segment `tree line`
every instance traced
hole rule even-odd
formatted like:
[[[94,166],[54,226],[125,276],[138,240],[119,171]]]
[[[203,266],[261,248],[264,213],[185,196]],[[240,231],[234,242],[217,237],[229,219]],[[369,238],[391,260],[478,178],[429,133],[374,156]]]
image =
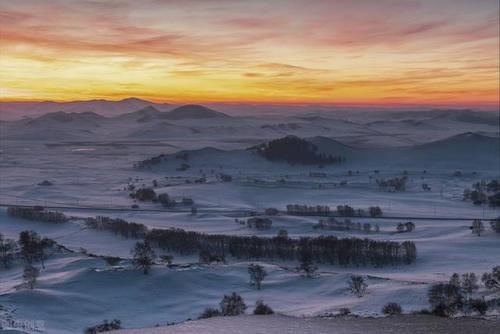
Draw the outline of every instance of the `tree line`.
[[[148,230],[144,224],[130,223],[120,219],[102,217],[87,219],[87,227],[112,231],[125,237],[144,238],[146,242],[166,251],[186,255],[199,254],[203,252],[222,258],[229,256],[240,259],[262,259],[299,260],[306,254],[316,263],[365,266],[369,265],[380,266],[388,265],[409,264],[415,262],[417,254],[415,244],[410,241],[400,242],[353,238],[338,238],[334,236],[305,237],[294,239],[282,236],[270,237],[223,235],[217,234],[208,234],[175,228],[167,229],[156,229]]]
[[[67,221],[69,219],[61,212],[55,211],[51,211],[47,210],[40,206],[35,206],[33,207],[8,207],[7,212],[9,216],[16,217],[29,220],[36,220],[45,222],[58,223],[62,223]]]

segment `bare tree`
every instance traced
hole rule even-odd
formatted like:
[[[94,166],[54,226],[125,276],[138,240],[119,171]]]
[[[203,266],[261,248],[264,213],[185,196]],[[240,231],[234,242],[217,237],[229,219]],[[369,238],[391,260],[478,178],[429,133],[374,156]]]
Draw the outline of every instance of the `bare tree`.
[[[476,276],[473,272],[469,273],[466,273],[462,274],[462,279],[461,284],[462,290],[466,293],[468,298],[470,299],[470,296],[471,298],[473,292],[479,288],[478,284],[478,280]]]
[[[368,285],[367,284],[362,276],[356,275],[352,275],[349,280],[348,282],[349,286],[350,289],[353,294],[359,297],[363,297],[366,291]]]
[[[475,219],[473,222],[471,227],[472,233],[478,235],[476,236],[480,236],[482,231],[484,231],[484,226],[481,220]]]
[[[29,287],[31,289],[33,289],[36,283],[37,279],[39,275],[39,269],[35,267],[30,264],[27,264],[24,268],[23,274],[23,278],[25,282]]]
[[[149,273],[151,267],[154,263],[154,259],[156,258],[156,254],[148,242],[144,241],[145,242],[137,242],[131,252],[133,256],[133,262],[136,267],[142,269],[145,275]]]
[[[4,238],[2,234],[0,234],[0,261],[5,269],[9,268],[12,261],[14,257],[14,255],[16,248],[16,244],[14,240]]]
[[[248,268],[248,272],[250,276],[250,284],[256,286],[259,291],[261,288],[261,283],[266,276],[267,276],[267,272],[265,270],[261,265],[255,264],[250,264]]]

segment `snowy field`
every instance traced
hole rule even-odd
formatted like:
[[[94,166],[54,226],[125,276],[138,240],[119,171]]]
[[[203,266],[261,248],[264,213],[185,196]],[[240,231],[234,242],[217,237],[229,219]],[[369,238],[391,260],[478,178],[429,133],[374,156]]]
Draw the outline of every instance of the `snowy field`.
[[[21,231],[33,230],[69,249],[48,257],[34,290],[22,289],[22,261],[15,261],[11,269],[0,271],[0,319],[43,319],[47,333],[77,333],[106,319],[120,319],[124,328],[150,327],[197,318],[206,307],[217,306],[223,295],[235,291],[242,295],[249,308],[261,298],[278,313],[290,316],[318,316],[336,312],[345,306],[359,316],[380,316],[382,306],[389,301],[401,304],[405,313],[428,308],[427,291],[432,283],[448,281],[452,273],[474,272],[478,276],[500,264],[500,234],[492,232],[485,220],[486,229],[479,238],[470,232],[471,218],[488,219],[500,216],[499,209],[462,200],[464,189],[479,181],[498,178],[498,145],[494,124],[449,116],[410,122],[405,114],[385,121],[378,116],[340,121],[337,115],[321,122],[322,115],[297,117],[291,126],[286,118],[226,117],[222,120],[169,120],[169,124],[137,122],[138,115],[128,114],[117,120],[107,120],[89,134],[90,121],[78,123],[75,127],[62,126],[48,116],[34,125],[21,121],[1,123],[0,168],[0,203],[4,205],[38,205],[57,208],[73,219],[60,225],[9,217],[5,207],[0,208],[0,231],[5,237],[16,239]],[[183,256],[173,253],[175,267],[155,264],[149,276],[131,266],[130,250],[137,240],[123,238],[110,232],[86,229],[83,219],[98,215],[115,217],[161,229],[172,227],[211,234],[273,236],[285,229],[291,238],[326,235],[415,242],[417,249],[417,263],[382,268],[320,265],[317,277],[308,280],[295,270],[297,263],[282,261],[245,261],[229,258],[225,264],[200,265],[197,256]],[[267,161],[246,148],[288,134],[309,138],[326,152],[343,152],[347,163],[323,167],[291,165]],[[347,204],[355,208],[380,207],[387,218],[352,218],[354,222],[378,224],[380,232],[314,230],[318,217],[291,216],[284,213],[287,204],[327,205],[333,208]],[[198,211],[194,216],[188,207],[169,212],[158,203],[133,201],[127,186],[150,187],[157,193],[168,193],[173,199],[192,198]],[[276,208],[282,212],[272,218],[272,227],[267,230],[252,229],[234,221],[247,219],[247,211],[263,212],[267,208]],[[260,291],[249,285],[248,264],[259,262],[269,272]],[[383,191],[377,185],[375,179],[399,177],[408,176],[405,192]],[[367,294],[361,298],[352,296],[346,282],[353,273],[365,276],[368,284]],[[165,329],[157,333],[209,332],[203,321]],[[149,169],[136,169],[133,164],[160,154],[168,154],[167,160]],[[185,171],[177,170],[181,162],[173,153],[187,149],[190,168]],[[330,332],[322,327],[301,327],[301,320],[293,320],[297,333]],[[396,233],[397,223],[409,221],[415,222],[416,230],[410,233]],[[119,265],[109,266],[102,258],[88,257],[88,253],[123,258]],[[216,176],[221,173],[232,175],[232,182],[223,182]],[[66,140],[63,130],[79,135]],[[280,323],[290,320],[281,316],[271,318]],[[256,318],[248,317],[244,321],[251,327]],[[122,125],[110,132],[112,121]],[[191,182],[203,176],[206,183]],[[51,186],[38,185],[45,180],[51,181]],[[226,319],[214,319],[224,327]],[[17,137],[18,132],[27,136],[23,141]],[[373,325],[364,319],[361,327]],[[341,326],[342,320],[335,319],[335,326]],[[424,183],[430,187],[430,191],[423,190]],[[482,289],[478,293],[486,296],[488,292]]]

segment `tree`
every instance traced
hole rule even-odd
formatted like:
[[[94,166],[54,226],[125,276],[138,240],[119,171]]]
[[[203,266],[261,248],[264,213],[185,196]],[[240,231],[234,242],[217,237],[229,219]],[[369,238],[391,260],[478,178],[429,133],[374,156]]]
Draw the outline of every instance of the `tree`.
[[[21,248],[21,253],[28,264],[32,264],[35,260],[36,261],[39,255],[39,251],[41,242],[41,238],[36,232],[32,231],[22,231],[19,235],[19,244]]]
[[[25,282],[29,287],[31,289],[33,289],[36,283],[37,279],[39,275],[39,269],[35,267],[30,264],[26,264],[24,268],[23,274],[23,278]]]
[[[262,300],[257,300],[256,305],[255,303],[255,308],[253,312],[254,315],[267,315],[274,314],[274,312],[271,307],[270,307],[266,304],[264,304]]]
[[[471,227],[472,233],[478,235],[476,236],[480,236],[482,231],[484,231],[484,226],[481,220],[475,219],[473,222]]]
[[[463,297],[460,290],[460,287],[447,283],[439,283],[431,287],[428,293],[429,303],[431,304],[434,314],[441,316],[450,316],[454,314],[459,310],[462,309],[463,303]]]
[[[171,265],[173,261],[174,257],[171,255],[161,255],[160,257],[161,261],[167,264],[167,265]]]
[[[142,268],[144,275],[148,274],[151,267],[154,263],[154,259],[157,257],[149,242],[145,241],[143,242],[137,242],[131,251],[133,258],[133,264],[138,268]]]
[[[406,227],[405,224],[401,223],[398,223],[397,228],[397,232],[402,233],[406,231]]]
[[[466,293],[468,298],[470,298],[473,292],[479,288],[478,284],[478,280],[476,276],[473,272],[469,273],[466,273],[462,274],[462,279],[461,284],[462,290]]]
[[[481,279],[487,289],[496,290],[500,290],[500,266],[497,266],[493,268],[491,273],[485,272],[487,273],[484,273]]]
[[[402,309],[400,305],[400,304],[394,302],[390,302],[386,304],[385,304],[383,308],[382,309],[382,313],[388,315],[399,315],[402,313]]]
[[[16,244],[14,240],[4,238],[2,234],[0,234],[0,261],[4,268],[8,269],[14,257],[14,255],[16,248]]]
[[[298,269],[299,271],[303,271],[306,277],[311,279],[318,268],[315,264],[314,266],[312,252],[307,244],[305,239],[304,238],[301,242],[301,246],[299,252],[299,258],[300,264]]]
[[[412,222],[406,222],[405,224],[406,232],[413,232],[415,229],[415,224]]]
[[[367,284],[362,276],[356,275],[352,275],[349,280],[348,283],[350,289],[353,294],[359,297],[363,297],[366,291],[368,285]]]
[[[234,292],[230,295],[224,295],[224,296],[220,303],[221,314],[224,316],[236,316],[244,313],[247,307],[242,297]]]
[[[454,286],[460,289],[461,285],[460,277],[458,273],[455,273],[450,277],[449,284]]]
[[[287,239],[289,238],[288,231],[285,229],[280,229],[278,232],[277,236],[278,238]]]
[[[19,236],[19,244],[21,248],[21,252],[25,260],[29,265],[36,261],[41,261],[42,268],[45,268],[44,261],[47,257],[45,250],[55,244],[53,240],[46,238],[41,238],[36,232],[32,231],[22,231]]]
[[[371,217],[379,217],[383,215],[382,209],[380,207],[376,206],[371,206],[373,207],[369,207],[369,213]]]
[[[500,217],[499,217],[494,220],[490,222],[491,227],[496,233],[500,233]]]
[[[263,279],[267,276],[267,272],[265,270],[261,265],[255,264],[250,264],[248,268],[248,272],[250,276],[250,285],[255,285],[259,291],[261,288],[261,283]]]

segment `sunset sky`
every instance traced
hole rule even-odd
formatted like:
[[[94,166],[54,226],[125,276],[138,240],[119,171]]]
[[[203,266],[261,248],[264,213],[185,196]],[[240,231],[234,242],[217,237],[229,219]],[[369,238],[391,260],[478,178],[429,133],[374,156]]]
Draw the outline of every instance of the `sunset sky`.
[[[362,104],[407,104],[494,105],[499,102],[499,0],[312,0],[308,1],[284,0],[250,1],[226,0],[18,0],[0,0],[0,100],[50,100],[119,99],[132,96],[158,101],[175,102],[349,103]]]

